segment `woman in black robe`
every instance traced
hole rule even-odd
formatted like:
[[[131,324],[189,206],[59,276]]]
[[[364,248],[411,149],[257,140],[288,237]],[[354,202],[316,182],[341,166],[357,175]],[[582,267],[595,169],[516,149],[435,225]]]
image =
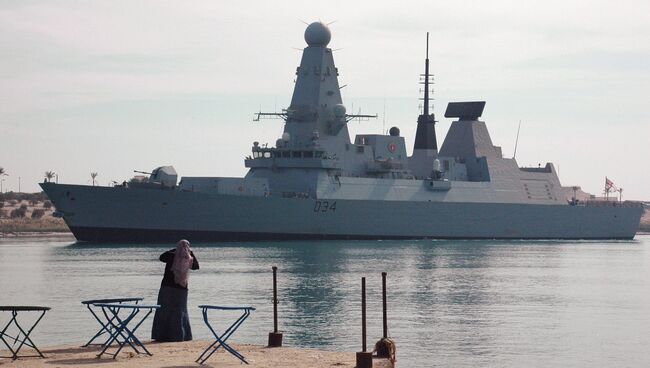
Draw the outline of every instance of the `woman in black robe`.
[[[166,263],[164,275],[158,296],[158,303],[161,307],[155,312],[152,330],[152,339],[161,342],[167,342],[188,341],[192,340],[192,335],[187,306],[189,270],[199,270],[199,263],[191,250],[189,240],[180,240],[176,248],[163,253],[159,257],[160,261]]]

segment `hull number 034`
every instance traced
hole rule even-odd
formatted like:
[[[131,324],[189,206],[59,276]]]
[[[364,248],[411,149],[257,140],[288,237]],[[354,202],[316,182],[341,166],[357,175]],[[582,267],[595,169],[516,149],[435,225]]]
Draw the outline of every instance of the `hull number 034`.
[[[319,212],[323,213],[330,212],[336,212],[336,209],[337,205],[336,201],[315,201],[315,204],[313,210],[315,212]]]

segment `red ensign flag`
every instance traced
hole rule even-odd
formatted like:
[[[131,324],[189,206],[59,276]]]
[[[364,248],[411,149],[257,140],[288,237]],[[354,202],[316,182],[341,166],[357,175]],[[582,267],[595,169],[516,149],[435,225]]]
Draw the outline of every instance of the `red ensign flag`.
[[[613,182],[606,177],[605,183],[605,187],[607,190],[612,189],[617,190],[617,189]]]

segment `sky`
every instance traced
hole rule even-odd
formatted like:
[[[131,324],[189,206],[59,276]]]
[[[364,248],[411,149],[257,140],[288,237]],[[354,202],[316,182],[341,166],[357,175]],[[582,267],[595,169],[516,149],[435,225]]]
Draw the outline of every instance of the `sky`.
[[[131,178],[134,170],[147,171],[161,165],[173,165],[181,176],[243,176],[246,172],[243,162],[254,141],[273,143],[282,134],[282,120],[253,121],[255,111],[278,111],[288,106],[292,93],[295,68],[299,65],[306,23],[319,20],[330,24],[335,62],[339,70],[344,102],[349,111],[380,115],[375,121],[350,123],[351,134],[378,133],[397,125],[411,148],[419,109],[419,74],[423,72],[426,32],[430,32],[431,70],[435,77],[434,100],[438,138],[441,144],[451,121],[442,117],[448,101],[487,100],[482,120],[487,122],[494,144],[502,146],[504,155],[512,158],[519,121],[521,126],[516,158],[521,167],[554,162],[564,185],[577,185],[594,194],[602,193],[605,175],[624,190],[624,199],[650,200],[650,115],[648,104],[650,81],[650,4],[647,0],[599,1],[363,1],[281,2],[259,1],[55,1],[3,0],[0,4],[0,165],[10,175],[0,178],[4,190],[18,191],[35,192],[45,171],[53,170],[61,183],[91,184],[90,172],[97,172],[99,185]]]

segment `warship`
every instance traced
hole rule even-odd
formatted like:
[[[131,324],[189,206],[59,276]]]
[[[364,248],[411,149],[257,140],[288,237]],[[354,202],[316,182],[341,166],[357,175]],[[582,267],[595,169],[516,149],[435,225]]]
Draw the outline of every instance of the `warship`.
[[[576,187],[563,187],[553,164],[536,167],[520,167],[514,158],[505,158],[500,147],[493,145],[485,123],[480,119],[485,105],[483,101],[449,102],[444,117],[454,119],[442,144],[438,147],[435,129],[436,119],[429,106],[430,80],[428,50],[425,62],[423,112],[418,118],[412,154],[408,156],[406,142],[397,127],[392,127],[387,134],[361,134],[350,140],[348,122],[370,115],[348,114],[342,100],[332,49],[327,47],[331,39],[331,30],[319,21],[307,26],[304,36],[307,45],[303,50],[290,105],[278,113],[258,113],[257,118],[272,117],[284,119],[284,129],[273,146],[253,142],[250,155],[243,160],[249,172],[243,177],[182,177],[178,183],[178,174],[171,165],[158,167],[142,180],[111,186],[74,185],[45,182],[40,184],[78,241],[98,242],[144,242],[175,241],[184,238],[194,241],[225,241],[311,239],[634,239],[643,210],[640,202],[598,201],[578,196]]]

